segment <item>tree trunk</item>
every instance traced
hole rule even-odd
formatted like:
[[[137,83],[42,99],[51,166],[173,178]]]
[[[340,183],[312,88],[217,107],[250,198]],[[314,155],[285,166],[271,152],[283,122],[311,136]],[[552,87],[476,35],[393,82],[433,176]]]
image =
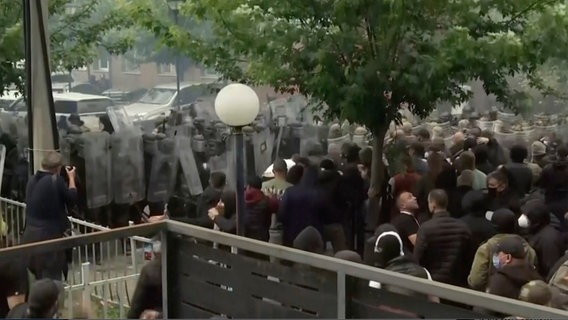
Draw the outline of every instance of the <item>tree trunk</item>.
[[[367,230],[374,230],[379,225],[384,222],[385,219],[381,217],[381,206],[380,199],[382,194],[385,176],[385,166],[383,160],[384,139],[388,129],[388,123],[386,125],[372,129],[373,137],[373,156],[372,160],[369,196],[369,205],[367,215]]]

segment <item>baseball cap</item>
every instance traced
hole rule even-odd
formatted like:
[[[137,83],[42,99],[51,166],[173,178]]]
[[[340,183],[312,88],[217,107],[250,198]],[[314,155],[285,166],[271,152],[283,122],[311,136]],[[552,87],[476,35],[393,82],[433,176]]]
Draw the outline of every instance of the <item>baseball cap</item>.
[[[534,156],[545,155],[546,153],[546,147],[542,142],[538,141],[534,141],[532,144],[531,148],[532,150],[532,155]]]
[[[57,303],[61,293],[63,289],[61,284],[57,284],[54,280],[48,279],[42,279],[33,283],[30,289],[28,300],[28,304],[30,309],[43,311],[47,311]]]
[[[502,252],[506,254],[510,254],[514,258],[521,259],[525,258],[528,251],[522,238],[518,236],[512,236],[501,239],[496,246],[496,252]]]

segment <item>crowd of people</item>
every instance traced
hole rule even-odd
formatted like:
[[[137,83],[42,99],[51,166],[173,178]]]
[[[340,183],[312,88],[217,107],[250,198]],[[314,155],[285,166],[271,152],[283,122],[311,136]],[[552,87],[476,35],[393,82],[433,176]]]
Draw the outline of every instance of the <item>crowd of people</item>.
[[[568,147],[553,136],[546,143],[535,141],[527,148],[523,143],[504,149],[489,132],[473,128],[455,133],[452,146],[447,148],[444,142],[430,136],[428,130],[421,130],[415,134],[410,130],[398,130],[386,144],[386,148],[401,150],[399,171],[383,159],[387,178],[381,193],[380,209],[372,208],[368,193],[371,175],[372,149],[347,143],[340,148],[330,145],[326,156],[293,157],[295,165],[289,168],[285,160],[277,159],[273,165],[273,178],[248,177],[245,195],[245,237],[275,243],[318,254],[326,254],[392,271],[501,296],[568,310],[568,222]],[[67,232],[68,224],[52,224],[48,231],[41,222],[46,203],[54,207],[49,211],[62,213],[49,218],[54,221],[65,217],[64,204],[75,201],[74,168],[65,168],[70,182],[67,186],[61,178],[44,179],[62,170],[61,156],[53,152],[44,158],[43,169],[34,176],[28,188],[28,238],[24,232],[24,241],[33,242],[58,237]],[[197,205],[197,216],[189,218],[177,217],[182,222],[231,233],[237,233],[236,193],[225,186],[227,177],[223,173],[214,172]],[[157,318],[161,309],[161,260],[157,259],[146,265],[142,271],[132,302],[129,318]],[[46,257],[33,257],[25,262],[36,278],[61,281],[66,258],[65,254]],[[21,296],[22,288],[16,286],[4,293],[10,298]],[[167,213],[147,218],[151,223],[170,218]],[[24,300],[8,305],[12,313]],[[428,300],[450,304],[456,304],[428,296]],[[370,287],[385,288],[381,284],[370,282]],[[281,239],[275,239],[275,234],[281,234]]]
[[[262,183],[259,177],[249,177],[246,193],[246,237],[269,242],[271,228],[281,227],[283,245],[319,254],[334,254],[338,257],[457,286],[482,291],[501,296],[564,309],[568,307],[568,297],[565,290],[568,284],[567,225],[565,216],[568,211],[568,148],[553,136],[546,143],[537,140],[528,147],[521,143],[504,149],[489,132],[474,128],[455,134],[453,144],[449,149],[440,139],[431,139],[428,131],[423,130],[414,135],[409,131],[397,131],[388,146],[398,145],[401,155],[402,171],[391,173],[385,188],[377,226],[370,225],[367,191],[369,187],[372,149],[346,143],[338,154],[329,151],[327,157],[296,157],[294,166],[288,168],[284,160],[276,160],[273,166],[274,178]],[[186,222],[231,233],[236,232],[235,192],[225,189],[225,175],[215,173],[200,202],[201,219]],[[154,216],[151,221],[161,220],[166,216]],[[273,214],[276,219],[267,219]]]

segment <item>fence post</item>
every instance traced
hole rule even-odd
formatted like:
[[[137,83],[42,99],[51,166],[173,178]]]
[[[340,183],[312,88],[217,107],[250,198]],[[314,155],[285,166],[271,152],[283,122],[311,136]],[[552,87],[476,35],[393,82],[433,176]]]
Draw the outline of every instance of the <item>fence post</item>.
[[[346,283],[346,276],[344,272],[337,271],[337,319],[346,319],[346,292],[347,288]]]
[[[83,308],[87,308],[87,310],[91,310],[91,276],[90,263],[86,262],[81,265],[81,279],[83,288],[82,293],[82,304]]]
[[[130,237],[129,239],[130,245],[130,250],[132,269],[136,271],[136,248],[136,242],[134,239],[134,237]],[[129,226],[133,226],[134,224],[134,222],[133,221],[129,221]]]

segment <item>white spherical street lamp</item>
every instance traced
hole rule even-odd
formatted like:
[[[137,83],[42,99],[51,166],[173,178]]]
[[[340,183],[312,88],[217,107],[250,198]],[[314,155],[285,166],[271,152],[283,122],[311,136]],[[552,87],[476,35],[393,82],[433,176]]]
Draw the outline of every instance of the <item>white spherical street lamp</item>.
[[[236,181],[236,186],[237,208],[236,212],[237,222],[237,234],[241,236],[245,236],[245,184],[244,143],[243,128],[253,122],[259,113],[260,109],[260,104],[259,99],[255,91],[251,88],[243,84],[235,83],[226,86],[219,91],[215,100],[215,111],[220,120],[228,126],[233,127],[233,131],[236,169],[235,175]]]
[[[226,86],[219,91],[215,100],[215,111],[221,121],[227,125],[233,127],[243,127],[253,122],[257,116],[260,110],[260,104],[258,96],[253,89],[243,84],[235,83]]]

